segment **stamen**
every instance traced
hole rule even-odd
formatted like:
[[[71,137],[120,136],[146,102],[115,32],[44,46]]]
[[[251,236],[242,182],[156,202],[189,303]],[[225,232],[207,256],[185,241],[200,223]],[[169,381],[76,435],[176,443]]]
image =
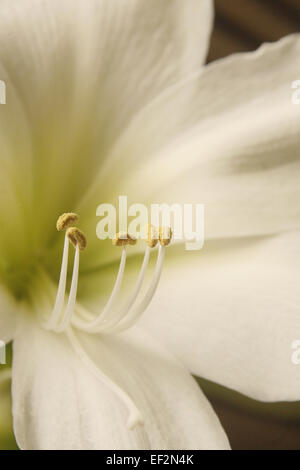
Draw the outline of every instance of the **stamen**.
[[[82,251],[86,248],[87,244],[86,238],[84,234],[78,228],[74,227],[69,227],[66,233],[66,234],[69,239],[73,245],[75,247],[79,246],[80,251]]]
[[[69,227],[66,232],[64,246],[61,269],[58,289],[55,304],[52,312],[48,321],[45,325],[46,328],[54,330],[58,332],[64,331],[68,326],[73,313],[76,301],[78,280],[79,264],[79,252],[85,249],[87,243],[84,234],[78,229],[74,227]],[[69,242],[70,240],[75,247],[75,252],[73,270],[70,293],[66,309],[60,324],[59,323],[63,308],[65,295],[67,274]],[[78,216],[73,213],[66,213],[59,217],[57,224],[57,229],[60,230],[67,228],[70,223],[78,220]]]
[[[157,245],[159,236],[157,230],[153,225],[149,224],[148,223],[147,230],[147,243],[150,248],[154,248]]]
[[[75,254],[74,261],[72,278],[70,292],[68,301],[65,313],[60,325],[54,329],[58,332],[62,332],[66,330],[69,325],[71,318],[73,314],[76,301],[78,281],[79,265],[79,257],[80,247],[78,243],[75,248]]]
[[[160,238],[160,243],[155,270],[151,284],[143,299],[137,307],[130,312],[131,309],[139,294],[149,261],[150,251],[149,243],[146,249],[143,262],[136,284],[132,293],[125,305],[119,312],[113,312],[110,304],[107,309],[110,300],[100,315],[93,321],[89,321],[89,315],[79,304],[76,308],[81,318],[75,317],[73,321],[74,326],[84,331],[89,332],[94,334],[99,333],[104,333],[108,334],[121,332],[131,327],[139,318],[149,305],[156,291],[160,278],[164,261],[166,246],[170,243],[172,234],[171,229],[167,228],[159,230]],[[119,274],[111,296],[115,302],[114,292],[118,282]],[[121,260],[119,272],[122,264]],[[154,231],[152,228],[152,236]],[[123,269],[122,271],[122,279],[123,277]]]
[[[122,309],[116,313],[112,311],[120,291],[124,274],[127,254],[126,249],[127,245],[135,245],[137,240],[127,233],[118,233],[113,241],[114,246],[122,246],[122,253],[116,281],[110,296],[102,312],[94,320],[86,310],[76,303],[78,280],[80,251],[85,250],[87,243],[84,234],[78,229],[70,225],[78,221],[78,215],[71,213],[62,215],[57,222],[57,230],[63,230],[67,229],[65,238],[63,255],[59,283],[54,309],[51,314],[47,327],[59,332],[65,332],[71,345],[82,361],[99,381],[112,390],[122,401],[127,408],[129,415],[127,425],[131,430],[139,424],[143,424],[142,415],[128,394],[104,373],[88,355],[75,334],[71,326],[71,322],[77,328],[87,332],[94,333],[102,332],[109,333],[118,333],[132,326],[148,306],[157,288],[161,275],[165,254],[166,246],[171,242],[172,232],[168,227],[160,228],[158,234],[154,226],[148,225],[147,244],[142,265],[133,291]],[[137,307],[131,311],[141,289],[149,261],[150,250],[158,244],[158,238],[160,242],[154,274],[149,288],[144,297]],[[74,262],[70,292],[65,312],[62,316],[66,284],[69,242],[73,244],[75,248]],[[82,316],[73,318],[74,309]]]
[[[59,282],[56,299],[54,307],[49,319],[45,326],[48,329],[52,329],[58,321],[61,314],[64,302],[66,283],[67,274],[68,258],[69,240],[66,234],[65,237],[63,253]]]
[[[162,246],[167,246],[170,244],[172,236],[172,231],[170,227],[161,227],[159,230],[159,239]]]
[[[154,275],[150,287],[146,293],[144,298],[140,303],[135,310],[134,310],[125,318],[123,322],[118,325],[113,329],[113,333],[119,333],[133,326],[147,308],[151,301],[156,291],[160,278],[164,261],[165,255],[165,246],[160,245]]]
[[[115,237],[112,241],[112,243],[114,246],[118,246],[135,245],[137,242],[137,240],[128,233],[124,232],[118,232]]]
[[[123,246],[122,251],[118,274],[111,294],[104,308],[100,314],[98,314],[97,318],[87,324],[87,322],[83,322],[79,319],[74,320],[74,325],[76,322],[76,327],[83,329],[90,332],[97,332],[97,329],[109,315],[118,297],[119,292],[122,285],[123,278],[126,264],[126,259],[127,255],[126,250],[126,246]]]
[[[56,225],[57,230],[60,231],[66,230],[68,228],[77,224],[79,218],[77,214],[73,213],[63,213],[58,219]]]
[[[141,289],[142,285],[146,272],[149,261],[150,253],[150,248],[151,247],[147,246],[145,252],[143,261],[141,269],[133,291],[131,295],[122,309],[114,314],[112,314],[108,321],[101,324],[96,328],[93,329],[92,333],[98,333],[102,332],[107,333],[114,332],[116,326],[120,321],[124,319],[133,305],[136,300]],[[75,327],[79,323],[74,319]],[[84,315],[86,313],[81,311]]]
[[[143,426],[143,420],[142,416],[140,412],[130,397],[115,383],[106,375],[102,372],[100,368],[95,364],[85,351],[71,328],[68,328],[67,333],[68,338],[74,350],[80,358],[85,365],[95,377],[117,395],[127,408],[129,415],[127,423],[128,428],[132,429],[139,424]]]

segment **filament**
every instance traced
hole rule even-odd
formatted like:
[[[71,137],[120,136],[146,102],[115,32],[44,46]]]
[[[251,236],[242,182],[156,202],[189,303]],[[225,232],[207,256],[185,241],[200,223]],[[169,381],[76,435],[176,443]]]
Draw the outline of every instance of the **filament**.
[[[154,275],[150,286],[143,299],[135,310],[134,310],[126,317],[122,323],[113,329],[113,333],[118,333],[123,331],[129,328],[139,319],[142,314],[147,308],[151,301],[156,291],[160,279],[164,261],[165,255],[165,247],[161,245],[159,247],[159,252],[155,269]]]
[[[70,322],[71,318],[73,314],[76,301],[78,281],[79,265],[79,244],[77,244],[75,248],[75,252],[73,270],[71,285],[69,297],[65,313],[60,325],[54,329],[55,331],[60,332],[64,331],[68,326]]]
[[[140,291],[145,275],[149,261],[150,253],[150,248],[151,247],[147,246],[145,252],[143,261],[142,266],[140,270],[139,275],[132,293],[128,299],[124,307],[120,311],[113,315],[111,315],[111,318],[105,322],[92,329],[92,333],[108,332],[112,330],[114,331],[114,327],[126,316],[136,300]],[[89,325],[85,326],[78,321],[78,319],[74,318],[74,324],[76,327],[81,326],[84,331],[89,331]],[[83,317],[87,318],[89,313],[80,307],[79,308],[79,312]]]
[[[100,314],[98,314],[97,318],[92,321],[88,322],[84,321],[84,322],[77,318],[76,321],[76,327],[83,329],[86,331],[97,332],[97,328],[102,324],[102,322],[106,320],[110,313],[118,297],[120,289],[122,285],[123,279],[126,263],[126,248],[125,245],[122,249],[122,254],[120,262],[118,274],[111,294],[104,308]]]
[[[55,304],[49,319],[44,326],[48,329],[52,329],[57,323],[61,314],[64,303],[66,284],[67,272],[68,262],[69,240],[66,234],[65,236],[63,254],[61,267],[59,283],[56,298]]]
[[[78,229],[74,227],[68,227],[65,238],[59,283],[54,307],[47,323],[45,324],[46,328],[51,329],[57,332],[63,332],[69,330],[71,323],[78,329],[91,333],[118,333],[130,328],[147,308],[155,293],[160,279],[165,256],[165,247],[169,244],[172,235],[170,229],[164,231],[160,228],[159,235],[160,242],[154,274],[150,286],[141,302],[134,309],[134,305],[140,293],[149,262],[150,254],[150,249],[154,247],[156,243],[154,238],[148,228],[148,240],[141,268],[133,290],[123,307],[118,311],[114,309],[123,281],[127,256],[126,245],[136,243],[135,239],[130,238],[128,234],[126,239],[121,238],[117,233],[115,245],[122,246],[122,252],[117,276],[111,294],[102,311],[95,317],[83,307],[76,302],[79,270],[79,259],[80,253],[86,246],[86,239],[83,233]],[[64,305],[68,262],[68,253],[70,240],[75,248],[75,252],[71,285],[68,301],[64,313],[62,313]],[[59,218],[59,221],[64,217],[71,214],[65,214]],[[63,219],[64,225],[65,228],[65,220]],[[76,315],[73,315],[75,310]]]

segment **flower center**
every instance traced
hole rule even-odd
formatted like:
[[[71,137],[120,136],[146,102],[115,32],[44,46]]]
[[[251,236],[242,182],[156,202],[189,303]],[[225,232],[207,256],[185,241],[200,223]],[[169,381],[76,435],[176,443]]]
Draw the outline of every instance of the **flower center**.
[[[149,305],[156,291],[161,275],[165,254],[166,246],[170,243],[172,235],[170,228],[161,228],[157,230],[152,226],[148,225],[148,237],[143,262],[135,285],[131,294],[121,309],[116,309],[116,305],[122,284],[125,270],[128,246],[136,244],[136,240],[127,233],[118,233],[113,241],[113,245],[122,248],[121,258],[117,277],[109,299],[101,312],[95,316],[76,301],[78,281],[80,252],[86,248],[86,238],[80,230],[72,225],[78,222],[78,215],[71,213],[59,216],[57,223],[57,231],[66,230],[59,283],[54,307],[49,318],[44,324],[46,329],[66,334],[73,348],[83,362],[96,377],[113,391],[123,401],[129,412],[128,425],[129,429],[143,422],[141,415],[130,397],[107,376],[101,370],[89,356],[86,352],[75,334],[74,329],[92,334],[114,334],[122,332],[134,325]],[[151,283],[143,298],[137,303],[148,266],[151,249],[157,245],[160,241],[154,274]],[[66,306],[65,307],[66,284],[70,241],[74,245],[75,251],[71,287]]]

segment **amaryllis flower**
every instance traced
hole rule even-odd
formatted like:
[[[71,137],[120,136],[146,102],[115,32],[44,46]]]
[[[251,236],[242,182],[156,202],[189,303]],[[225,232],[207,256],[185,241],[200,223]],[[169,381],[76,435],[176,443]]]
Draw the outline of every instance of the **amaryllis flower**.
[[[7,104],[0,107],[1,150],[0,249],[1,298],[0,337],[7,342],[13,340],[12,396],[15,434],[21,449],[148,449],[229,448],[228,440],[215,414],[190,373],[201,375],[257,398],[268,400],[299,399],[299,375],[290,361],[290,341],[294,339],[298,318],[294,272],[299,258],[298,233],[284,233],[298,228],[300,211],[297,171],[299,167],[299,110],[292,104],[290,85],[299,69],[300,40],[297,34],[272,45],[264,46],[253,54],[237,55],[203,68],[212,21],[212,4],[205,0],[112,0],[1,0],[0,5],[0,76],[7,84]],[[155,270],[137,307],[133,306],[144,264],[133,247],[119,248],[96,239],[96,207],[102,202],[115,202],[121,193],[134,202],[200,202],[206,204],[206,249],[197,253],[160,245]],[[79,228],[66,236],[60,279],[63,239],[54,229],[58,215],[73,211],[80,214]],[[135,286],[123,284],[125,303],[120,311],[114,306],[128,251],[126,272],[137,279]],[[76,246],[72,283],[64,304],[65,279],[70,238]],[[158,282],[166,250],[167,267],[152,303],[148,306]],[[87,249],[79,256],[82,231],[88,239]],[[118,270],[116,259],[122,258],[115,288],[111,286]],[[144,243],[146,263],[151,253]]]

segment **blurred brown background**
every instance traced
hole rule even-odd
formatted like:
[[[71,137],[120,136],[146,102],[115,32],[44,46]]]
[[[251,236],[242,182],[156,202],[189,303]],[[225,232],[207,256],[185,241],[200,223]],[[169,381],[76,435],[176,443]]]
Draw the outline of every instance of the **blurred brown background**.
[[[287,403],[265,404],[251,400],[239,394],[201,379],[199,382],[203,390],[213,405],[229,437],[233,449],[282,449],[286,450],[293,449],[300,450],[300,402],[294,403]],[[216,13],[215,18],[215,25],[208,57],[209,62],[229,55],[233,53],[251,51],[256,49],[264,42],[275,41],[286,35],[300,31],[300,0],[215,0]]]
[[[215,26],[208,58],[209,62],[236,52],[242,52],[254,50],[263,42],[268,41],[275,41],[284,36],[300,30],[300,0],[215,0],[216,13],[215,20]]]

